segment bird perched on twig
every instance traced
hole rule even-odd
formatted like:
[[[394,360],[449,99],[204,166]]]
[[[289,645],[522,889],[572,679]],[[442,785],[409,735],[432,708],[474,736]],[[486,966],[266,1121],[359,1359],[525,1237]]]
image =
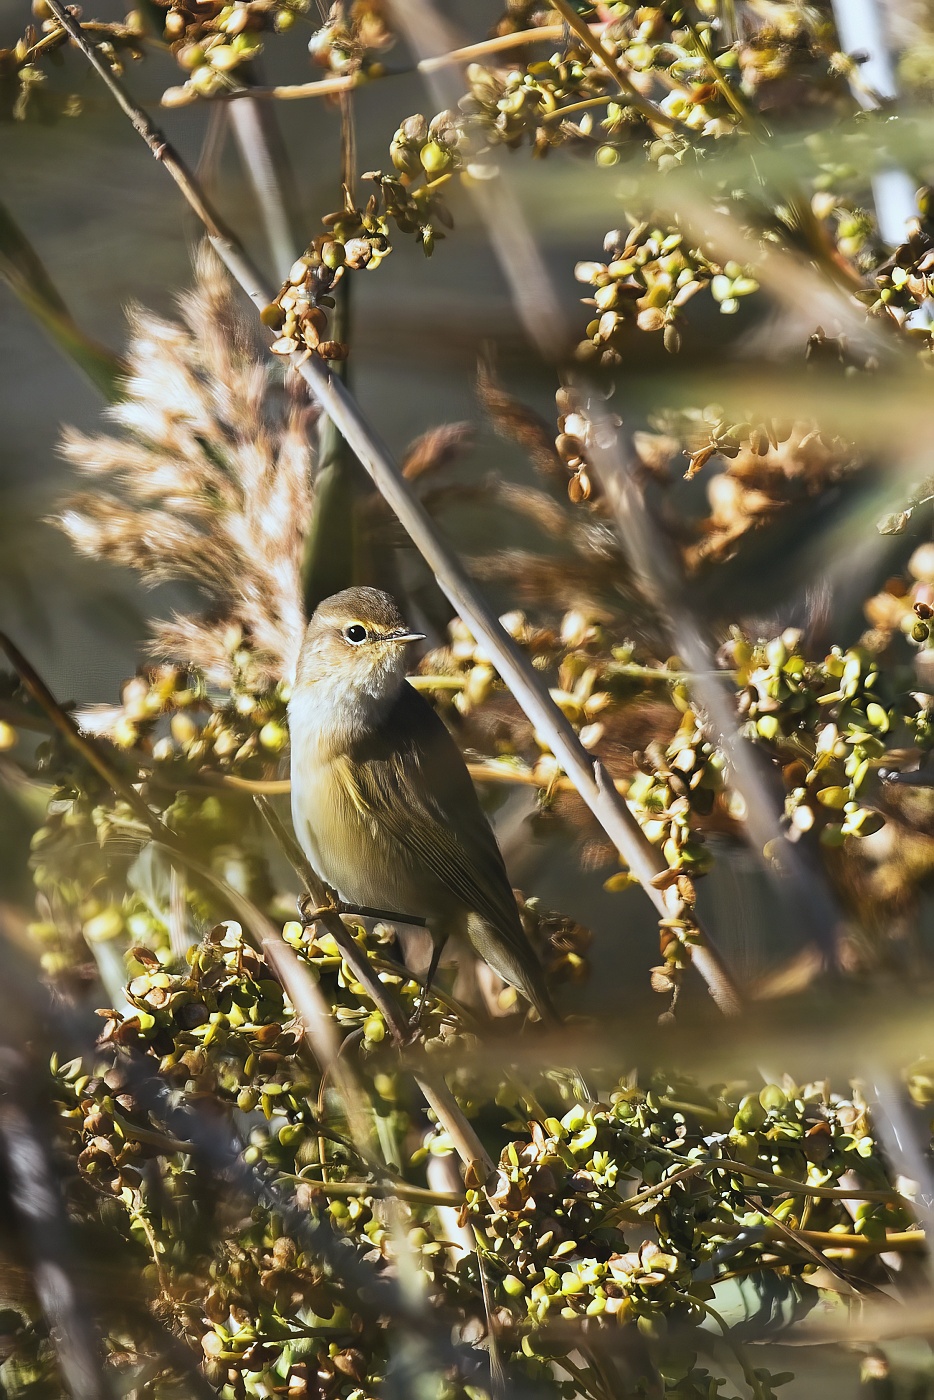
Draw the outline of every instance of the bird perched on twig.
[[[393,598],[379,590],[362,587],[348,589],[321,602],[308,625],[299,656],[290,703],[292,816],[297,839],[316,869],[347,903],[425,920],[434,941],[428,986],[448,937],[466,937],[480,957],[530,1001],[544,1021],[558,1020],[539,962],[523,928],[503,859],[456,743],[426,700],[405,679],[407,645],[423,638],[407,626]]]

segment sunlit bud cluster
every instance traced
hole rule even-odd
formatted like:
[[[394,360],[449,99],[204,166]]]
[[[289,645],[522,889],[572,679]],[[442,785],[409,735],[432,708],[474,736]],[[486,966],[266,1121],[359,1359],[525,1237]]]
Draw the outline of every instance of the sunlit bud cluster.
[[[162,96],[163,106],[179,106],[203,98],[213,97],[240,84],[235,71],[262,51],[264,31],[284,32],[307,7],[301,0],[235,0],[231,5],[208,0],[189,7],[183,3],[170,7],[165,15],[164,34],[180,66],[188,75],[184,84],[167,89]]]
[[[675,353],[681,346],[680,322],[682,309],[704,288],[709,288],[722,313],[729,314],[739,309],[740,299],[758,290],[758,283],[738,264],[730,262],[721,267],[707,259],[700,250],[687,248],[681,231],[665,231],[640,222],[627,231],[611,230],[604,243],[606,262],[578,262],[574,277],[594,288],[594,294],[584,302],[597,312],[587,327],[587,339],[578,346],[578,358],[597,361],[604,366],[616,366],[621,360],[620,351],[633,327],[644,332],[663,332],[666,349]]]
[[[761,646],[735,642],[734,652],[745,686],[739,701],[740,713],[748,718],[748,732],[769,747],[779,760],[787,792],[786,811],[792,840],[811,832],[826,846],[839,846],[850,836],[865,837],[881,829],[883,814],[864,801],[872,791],[874,772],[885,753],[890,731],[902,720],[887,694],[877,663],[862,650],[834,648],[821,662],[809,662],[800,650],[801,635],[791,629]]]

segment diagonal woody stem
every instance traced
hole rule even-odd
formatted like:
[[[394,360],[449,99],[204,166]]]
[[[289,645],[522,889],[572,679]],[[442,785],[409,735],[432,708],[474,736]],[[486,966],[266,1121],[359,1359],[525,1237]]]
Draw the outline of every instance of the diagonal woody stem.
[[[322,360],[297,352],[289,358],[324,411],[328,413],[428,563],[445,595],[492,656],[501,675],[536,728],[546,735],[556,757],[661,914],[670,917],[665,893],[652,885],[653,879],[668,869],[660,853],[649,842],[631,811],[582,745],[529,660],[504,629],[494,611],[442,537],[389,452],[370,427],[351,394]],[[216,251],[235,280],[260,310],[270,303],[271,295],[239,242],[208,203],[181,157],[158,131],[84,35],[77,21],[59,0],[48,0],[49,7],[108,87],[138,133],[174,179],[193,212],[200,218]],[[741,1010],[741,995],[726,964],[700,932],[691,953],[721,1011],[732,1016]]]

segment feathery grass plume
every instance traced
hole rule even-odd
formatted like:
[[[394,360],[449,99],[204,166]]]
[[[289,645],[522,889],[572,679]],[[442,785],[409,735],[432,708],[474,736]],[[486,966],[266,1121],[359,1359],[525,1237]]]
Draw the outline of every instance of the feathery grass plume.
[[[120,434],[91,436],[67,429],[61,451],[94,487],[71,498],[57,521],[82,553],[134,568],[148,586],[179,579],[193,582],[208,606],[203,613],[178,614],[154,626],[153,653],[199,668],[219,685],[230,681],[230,638],[239,628],[254,650],[259,667],[271,677],[290,676],[303,630],[300,573],[304,537],[311,509],[311,460],[305,432],[310,411],[297,387],[279,390],[265,357],[235,305],[232,284],[206,242],[194,254],[195,285],[179,298],[180,321],[167,321],[140,307],[131,308],[126,399],[105,410]]]
[[[403,474],[412,482],[427,474],[443,468],[456,460],[459,455],[470,447],[474,438],[471,423],[461,422],[439,425],[426,431],[410,443],[406,450],[402,466]]]

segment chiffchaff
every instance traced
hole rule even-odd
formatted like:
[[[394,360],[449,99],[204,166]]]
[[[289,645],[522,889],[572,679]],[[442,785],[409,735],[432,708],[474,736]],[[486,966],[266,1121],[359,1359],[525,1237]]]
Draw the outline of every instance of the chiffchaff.
[[[524,931],[500,851],[477,797],[459,749],[438,716],[405,678],[407,644],[422,638],[406,625],[392,597],[373,588],[350,588],[322,602],[309,623],[298,660],[290,703],[292,815],[297,839],[319,873],[347,903],[425,919],[434,942],[429,982],[448,936],[466,936],[475,950],[499,975],[523,993],[544,1020],[557,1019],[539,963]]]

